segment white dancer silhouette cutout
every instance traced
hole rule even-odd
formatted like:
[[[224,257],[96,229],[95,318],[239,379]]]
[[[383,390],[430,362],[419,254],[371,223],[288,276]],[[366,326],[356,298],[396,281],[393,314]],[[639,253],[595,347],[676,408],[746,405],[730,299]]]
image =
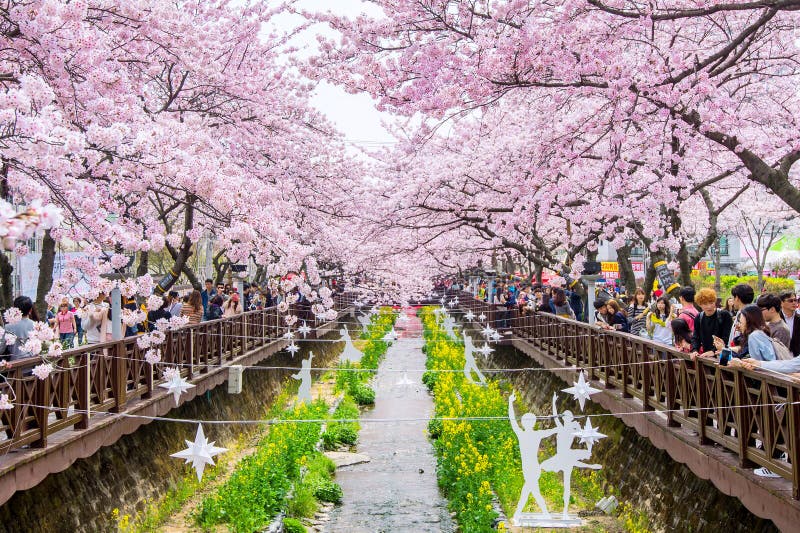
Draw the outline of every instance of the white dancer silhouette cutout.
[[[297,404],[304,402],[308,404],[312,403],[311,390],[312,379],[311,376],[311,363],[313,356],[313,352],[309,352],[309,357],[301,362],[301,369],[295,374],[291,375],[292,378],[301,381],[297,395]]]
[[[539,482],[542,470],[538,460],[538,454],[541,440],[555,434],[559,428],[552,428],[544,430],[534,430],[536,416],[530,413],[525,413],[521,418],[521,426],[516,419],[513,404],[516,398],[513,392],[509,397],[508,413],[512,428],[518,439],[519,443],[524,483],[513,519],[514,523],[518,524],[520,516],[530,496],[532,495],[545,518],[550,518],[546,503],[540,491]]]
[[[347,328],[343,328],[340,330],[341,340],[345,342],[345,347],[340,357],[340,361],[345,362],[355,363],[359,362],[363,356],[363,352],[357,349],[354,345]]]
[[[463,335],[464,341],[465,363],[464,369],[463,371],[465,376],[470,382],[475,383],[475,381],[472,376],[473,371],[476,374],[481,385],[486,385],[486,379],[478,367],[474,355],[475,349],[471,337],[465,333]]]
[[[556,436],[556,454],[541,463],[542,471],[563,472],[564,500],[563,519],[568,519],[568,507],[571,491],[571,475],[574,468],[580,468],[601,469],[601,464],[587,464],[582,461],[591,457],[591,451],[587,449],[573,449],[572,445],[577,433],[582,429],[580,425],[575,419],[571,411],[567,410],[560,415],[564,419],[563,423],[559,420],[559,416],[554,417],[557,431]],[[553,414],[556,414],[556,395],[553,394]]]
[[[361,315],[357,317],[357,319],[362,326],[362,329],[363,333],[368,333],[368,327],[371,323],[371,315]]]
[[[443,327],[446,333],[449,337],[453,339],[457,339],[457,334],[454,329],[455,324],[456,325],[455,321],[452,316],[448,314],[445,318],[443,323]]]

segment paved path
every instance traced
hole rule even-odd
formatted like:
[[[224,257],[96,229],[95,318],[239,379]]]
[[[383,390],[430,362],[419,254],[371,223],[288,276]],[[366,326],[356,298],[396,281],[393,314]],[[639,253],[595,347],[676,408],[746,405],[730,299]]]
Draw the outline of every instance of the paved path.
[[[344,497],[343,503],[331,512],[325,531],[330,533],[343,532],[416,532],[455,531],[445,500],[439,493],[435,472],[436,462],[432,445],[427,439],[427,421],[399,422],[370,422],[369,419],[427,418],[433,413],[433,402],[421,380],[421,373],[410,373],[406,376],[414,385],[398,385],[404,375],[391,369],[424,369],[425,357],[422,352],[421,325],[417,317],[409,315],[409,321],[397,325],[402,340],[390,347],[383,362],[379,368],[376,380],[376,403],[373,409],[363,414],[358,447],[358,452],[370,456],[372,462],[342,468],[336,472],[336,481],[343,487]]]

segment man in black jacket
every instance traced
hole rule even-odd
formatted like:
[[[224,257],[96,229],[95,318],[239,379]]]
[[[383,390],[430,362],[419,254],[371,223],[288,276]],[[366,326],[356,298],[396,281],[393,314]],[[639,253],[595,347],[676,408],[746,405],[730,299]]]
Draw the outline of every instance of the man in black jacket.
[[[703,311],[695,318],[695,327],[692,342],[692,353],[702,356],[709,356],[714,355],[715,349],[713,338],[717,337],[724,340],[728,338],[732,329],[733,321],[731,314],[724,310],[716,308],[716,292],[709,288],[702,288],[695,297],[695,302]]]
[[[780,294],[781,305],[781,309],[783,313],[786,324],[790,332],[790,339],[789,350],[795,356],[800,355],[800,315],[797,314],[798,302],[796,294],[791,291],[787,291]]]

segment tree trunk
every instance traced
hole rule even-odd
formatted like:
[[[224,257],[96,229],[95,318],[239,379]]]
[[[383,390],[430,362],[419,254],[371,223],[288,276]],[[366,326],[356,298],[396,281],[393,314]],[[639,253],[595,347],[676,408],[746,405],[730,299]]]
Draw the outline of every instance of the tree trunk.
[[[681,239],[680,247],[678,251],[677,258],[680,270],[680,276],[678,282],[683,286],[691,285],[691,271],[693,265],[689,256],[688,248],[685,241]]]
[[[719,296],[721,293],[721,278],[720,265],[721,257],[719,237],[718,236],[714,251],[715,253],[714,261],[715,269],[715,290]]]
[[[619,267],[619,272],[620,278],[626,290],[626,294],[633,295],[636,288],[636,281],[630,257],[631,246],[627,244],[617,249],[617,260]]]
[[[537,284],[541,285],[542,283],[543,266],[540,264],[536,264],[535,269],[535,279]]]
[[[175,284],[192,254],[192,243],[186,233],[193,228],[194,203],[195,199],[193,195],[187,193],[184,215],[184,235],[180,246],[177,250],[167,243],[166,247],[174,262],[173,266],[168,274],[160,281],[155,290],[156,294],[164,295]]]
[[[12,306],[13,300],[13,285],[11,276],[13,271],[13,267],[6,253],[0,252],[0,308],[7,309]]]
[[[45,299],[52,287],[53,281],[53,271],[56,252],[56,241],[52,238],[50,230],[46,230],[42,242],[41,258],[39,264],[39,271],[35,304],[35,308],[40,320],[44,320],[46,316],[47,304]]]
[[[147,274],[149,270],[149,252],[145,251],[140,252],[139,259],[139,263],[136,272],[137,277],[143,276]]]
[[[201,283],[199,279],[192,269],[187,264],[183,266],[182,273],[186,275],[187,279],[194,289],[201,291],[203,288]]]
[[[653,291],[653,287],[656,276],[655,267],[654,269],[653,264],[658,260],[651,256],[651,261],[646,272],[643,288],[647,296],[649,297]]]

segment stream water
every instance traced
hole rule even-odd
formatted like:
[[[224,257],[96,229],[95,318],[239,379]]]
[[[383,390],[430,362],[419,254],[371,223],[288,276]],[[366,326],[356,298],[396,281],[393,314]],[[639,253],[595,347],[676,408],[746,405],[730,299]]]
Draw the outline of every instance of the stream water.
[[[436,461],[433,448],[427,437],[427,419],[433,413],[433,402],[421,380],[420,372],[403,373],[396,370],[424,368],[425,357],[422,351],[421,324],[415,316],[409,315],[407,321],[398,323],[398,331],[402,340],[390,347],[376,377],[376,399],[374,408],[363,413],[357,452],[371,457],[371,462],[340,468],[336,474],[336,480],[342,487],[344,494],[343,503],[332,510],[324,531],[332,533],[341,532],[451,532],[456,530],[447,507],[447,502],[439,492],[436,477]],[[382,422],[378,420],[420,418],[418,421]]]

